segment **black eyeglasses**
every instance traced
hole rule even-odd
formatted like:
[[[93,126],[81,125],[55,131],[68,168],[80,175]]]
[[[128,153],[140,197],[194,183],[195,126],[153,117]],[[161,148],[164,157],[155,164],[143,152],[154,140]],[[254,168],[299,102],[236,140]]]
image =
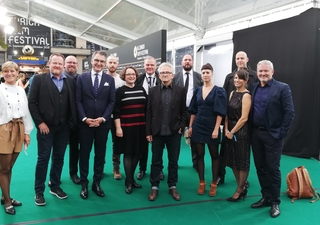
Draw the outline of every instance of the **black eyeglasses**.
[[[101,63],[105,63],[106,61],[105,60],[93,59],[94,62],[99,63],[100,62]]]
[[[171,72],[167,71],[165,72],[161,72],[158,74],[164,75],[168,75],[173,74]]]

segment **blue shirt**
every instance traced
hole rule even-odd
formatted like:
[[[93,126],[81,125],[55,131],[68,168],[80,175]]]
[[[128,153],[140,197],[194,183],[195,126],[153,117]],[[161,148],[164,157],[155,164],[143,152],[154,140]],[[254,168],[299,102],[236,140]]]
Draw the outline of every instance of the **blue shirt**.
[[[63,87],[63,79],[66,79],[67,78],[65,74],[64,76],[63,72],[60,77],[60,79],[56,79],[58,78],[56,77],[50,73],[51,78],[53,82],[56,86],[58,89],[60,93]]]
[[[273,79],[271,79],[271,80],[267,82],[265,86],[261,87],[260,84],[258,86],[256,90],[253,101],[253,125],[255,126],[259,126],[266,127],[265,114],[265,112],[267,101],[272,83],[273,83]]]

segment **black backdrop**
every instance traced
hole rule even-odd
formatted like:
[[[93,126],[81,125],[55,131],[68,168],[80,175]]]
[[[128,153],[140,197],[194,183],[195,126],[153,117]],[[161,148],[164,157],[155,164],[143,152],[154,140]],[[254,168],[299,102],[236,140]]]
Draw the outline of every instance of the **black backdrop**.
[[[309,9],[298,16],[291,18],[235,32],[233,37],[234,47],[234,53],[233,58],[238,51],[245,51],[249,58],[249,66],[256,70],[256,65],[260,60],[267,59],[273,62],[275,71],[273,76],[276,80],[284,82],[290,85],[292,92],[295,111],[295,118],[287,138],[285,139],[284,154],[294,156],[307,158],[312,157],[319,159],[320,153],[320,112],[319,108],[320,98],[319,88],[320,82],[320,38],[319,34],[320,30],[320,9]],[[236,66],[237,65],[233,65],[233,70]]]

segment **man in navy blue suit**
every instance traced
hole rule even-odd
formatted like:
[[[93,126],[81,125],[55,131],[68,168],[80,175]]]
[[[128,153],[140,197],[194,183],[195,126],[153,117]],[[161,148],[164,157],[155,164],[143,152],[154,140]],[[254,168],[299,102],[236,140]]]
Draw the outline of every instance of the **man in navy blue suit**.
[[[104,197],[104,192],[101,188],[100,183],[102,177],[104,162],[106,151],[106,144],[109,130],[112,122],[111,117],[115,102],[115,83],[113,78],[102,71],[106,64],[106,53],[102,51],[97,51],[93,53],[91,61],[92,66],[92,70],[79,76],[77,80],[76,93],[76,104],[80,121],[79,126],[80,150],[80,177],[82,188],[80,194],[81,198],[86,199],[88,198],[88,182],[89,158],[93,143],[95,156],[94,159],[94,173],[92,187],[92,191],[96,193],[97,196]]]
[[[271,206],[270,212],[270,216],[274,218],[280,215],[280,210],[279,206],[280,202],[280,191],[281,183],[280,160],[285,138],[288,132],[294,117],[294,109],[291,90],[288,84],[277,81],[273,78],[274,70],[272,62],[265,60],[261,60],[257,66],[257,75],[260,82],[256,83],[252,86],[252,144],[253,155],[259,181],[261,188],[262,198],[257,202],[251,205],[252,208],[259,208],[267,206]]]

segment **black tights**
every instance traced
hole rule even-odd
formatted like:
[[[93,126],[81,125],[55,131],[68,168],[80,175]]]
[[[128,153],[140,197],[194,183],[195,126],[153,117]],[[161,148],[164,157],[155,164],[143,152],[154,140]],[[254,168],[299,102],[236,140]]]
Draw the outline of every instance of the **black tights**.
[[[219,160],[218,145],[209,145],[210,144],[207,145],[211,156],[212,170],[212,182],[216,182],[218,177],[219,167]],[[201,180],[205,180],[204,177],[204,169],[205,165],[204,161],[205,149],[205,144],[201,143],[195,143],[195,145],[197,152],[197,162],[199,179]]]
[[[125,183],[126,187],[128,185],[132,185],[134,182],[134,173],[138,163],[139,158],[139,154],[124,154],[123,161],[126,177]]]

